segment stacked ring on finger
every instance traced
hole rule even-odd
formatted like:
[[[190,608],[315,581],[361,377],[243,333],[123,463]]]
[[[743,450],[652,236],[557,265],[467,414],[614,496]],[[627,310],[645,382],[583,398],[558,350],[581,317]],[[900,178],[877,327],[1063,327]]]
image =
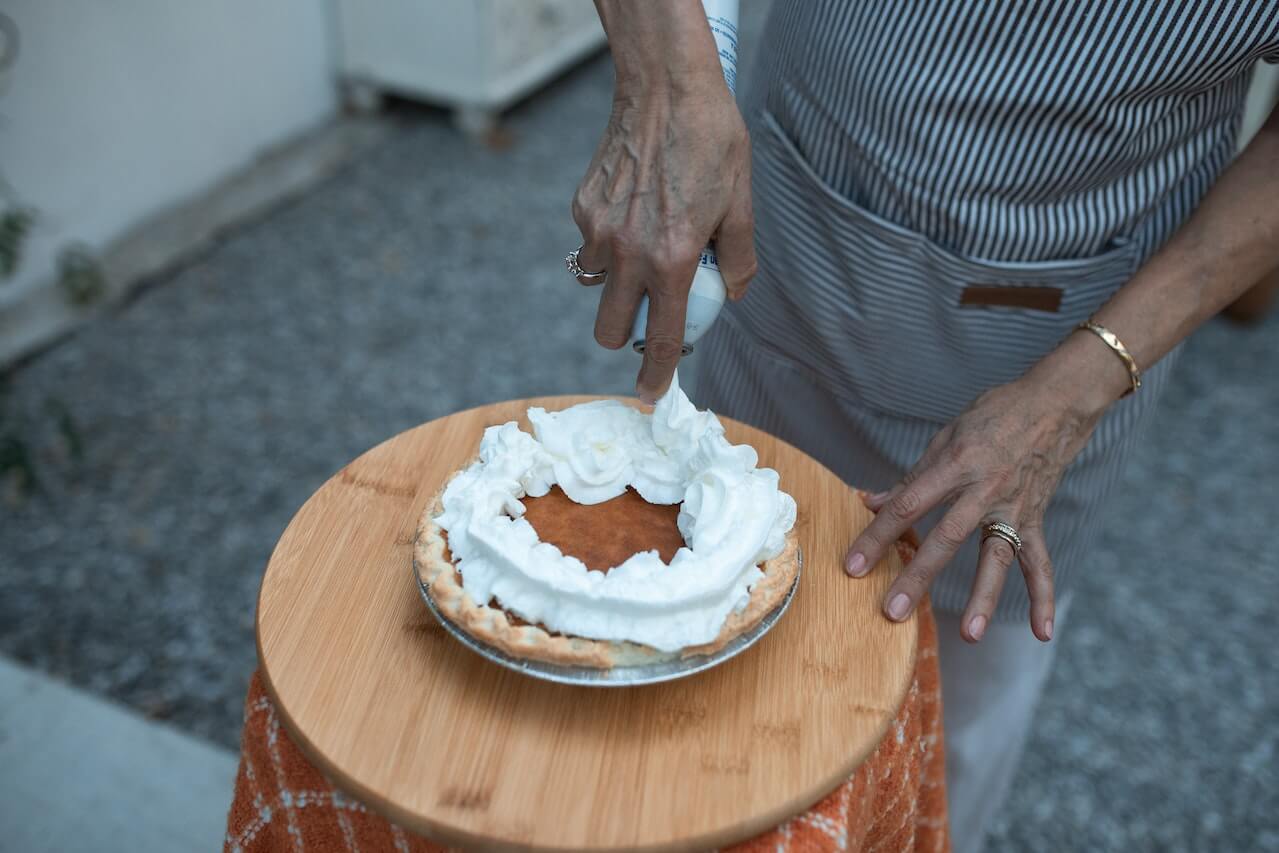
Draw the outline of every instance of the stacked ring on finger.
[[[1016,529],[1011,525],[1001,521],[992,521],[982,525],[982,542],[991,537],[996,537],[1004,540],[1012,547],[1015,555],[1019,553],[1022,547],[1022,541]]]
[[[584,285],[594,285],[604,283],[606,276],[606,270],[601,270],[597,272],[587,272],[580,266],[579,256],[584,247],[584,243],[568,254],[565,259],[566,265],[569,271],[576,279],[580,283]]]

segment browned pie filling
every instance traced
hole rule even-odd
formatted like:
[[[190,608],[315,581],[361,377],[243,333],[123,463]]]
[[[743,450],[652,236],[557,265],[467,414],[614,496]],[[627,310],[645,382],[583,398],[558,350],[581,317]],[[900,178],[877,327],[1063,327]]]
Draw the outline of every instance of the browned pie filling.
[[[579,558],[589,569],[607,572],[636,553],[656,549],[664,562],[669,563],[684,542],[677,526],[678,505],[658,505],[649,503],[631,488],[617,498],[596,505],[582,505],[571,500],[557,485],[546,496],[522,499],[526,509],[524,517],[535,529],[540,540],[555,545],[564,553]]]
[[[562,553],[576,557],[590,569],[607,572],[636,553],[656,549],[664,562],[669,564],[680,547],[686,545],[677,525],[679,505],[659,505],[646,502],[633,488],[614,499],[596,505],[584,505],[574,502],[556,485],[543,497],[526,497],[521,500],[526,509],[524,517],[533,527],[541,541],[556,545]],[[530,624],[512,612],[506,611],[512,623],[518,625]],[[453,560],[447,548],[447,534],[441,532],[445,539],[445,558]]]

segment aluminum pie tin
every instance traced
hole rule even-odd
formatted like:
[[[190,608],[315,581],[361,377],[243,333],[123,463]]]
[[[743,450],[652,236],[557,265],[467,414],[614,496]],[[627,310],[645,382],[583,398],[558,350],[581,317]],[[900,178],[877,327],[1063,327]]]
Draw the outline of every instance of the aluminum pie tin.
[[[774,626],[789,607],[801,579],[803,568],[803,555],[801,550],[797,553],[798,565],[795,579],[782,601],[753,628],[743,633],[712,654],[692,656],[633,666],[616,666],[608,669],[580,666],[568,666],[516,658],[474,638],[456,625],[439,611],[421,577],[417,562],[413,561],[418,587],[424,601],[442,627],[465,647],[495,664],[533,678],[563,684],[593,687],[626,687],[660,683],[688,677],[724,663],[754,645]]]

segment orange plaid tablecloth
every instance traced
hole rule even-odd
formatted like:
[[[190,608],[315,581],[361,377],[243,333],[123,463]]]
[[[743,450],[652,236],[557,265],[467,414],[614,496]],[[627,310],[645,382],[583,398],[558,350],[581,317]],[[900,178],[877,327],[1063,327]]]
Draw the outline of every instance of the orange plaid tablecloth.
[[[941,696],[936,627],[927,605],[920,612],[920,641],[916,671],[906,699],[880,746],[852,777],[811,808],[767,833],[729,848],[737,853],[788,851],[950,851],[945,794]],[[306,759],[281,728],[278,714],[264,691],[260,674],[255,673],[248,692],[240,764],[223,850],[248,853],[303,850],[324,853],[389,850],[405,853],[432,853],[446,849],[393,824],[335,788]]]

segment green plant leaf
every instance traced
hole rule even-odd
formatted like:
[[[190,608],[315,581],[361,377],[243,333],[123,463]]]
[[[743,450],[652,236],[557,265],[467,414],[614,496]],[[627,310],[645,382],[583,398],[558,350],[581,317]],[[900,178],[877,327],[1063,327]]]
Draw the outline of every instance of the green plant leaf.
[[[106,294],[106,279],[97,260],[89,248],[80,243],[64,248],[59,256],[59,276],[58,283],[68,301],[74,305],[85,307],[101,299]]]

